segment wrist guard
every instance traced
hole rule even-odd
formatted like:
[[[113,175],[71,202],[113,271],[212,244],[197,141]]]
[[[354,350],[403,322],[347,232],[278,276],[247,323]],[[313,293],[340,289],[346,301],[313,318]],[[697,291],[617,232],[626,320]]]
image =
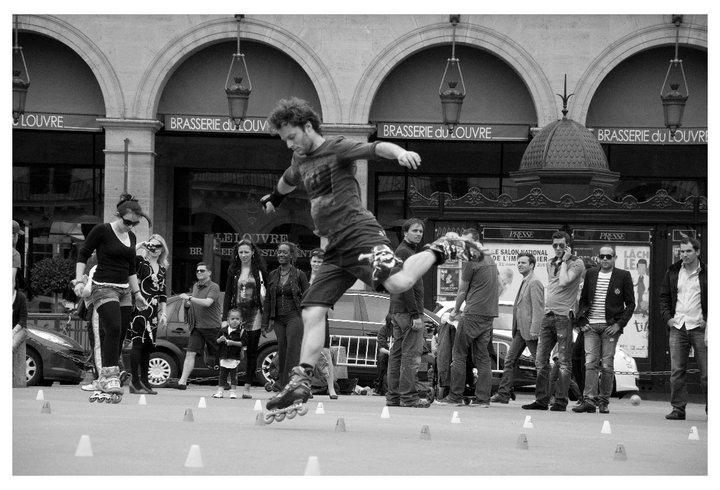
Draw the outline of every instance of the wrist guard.
[[[276,186],[275,186],[272,191],[268,196],[264,196],[260,201],[263,208],[265,208],[267,203],[270,202],[274,207],[278,207],[285,197],[285,195],[279,193]]]

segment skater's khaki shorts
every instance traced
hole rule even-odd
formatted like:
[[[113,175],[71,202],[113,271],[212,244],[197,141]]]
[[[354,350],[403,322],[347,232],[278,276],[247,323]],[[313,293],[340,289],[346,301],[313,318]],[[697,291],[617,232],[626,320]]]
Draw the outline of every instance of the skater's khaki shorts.
[[[90,297],[94,308],[96,309],[106,303],[113,302],[119,302],[119,307],[128,306],[132,306],[130,286],[126,287],[107,285],[102,285],[93,283]]]

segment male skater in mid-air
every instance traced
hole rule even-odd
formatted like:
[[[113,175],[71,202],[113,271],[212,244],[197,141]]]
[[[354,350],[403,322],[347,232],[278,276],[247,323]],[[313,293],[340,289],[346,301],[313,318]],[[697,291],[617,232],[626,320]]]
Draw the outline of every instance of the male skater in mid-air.
[[[355,177],[356,160],[396,159],[401,166],[416,170],[421,162],[419,155],[388,142],[365,143],[338,137],[323,138],[320,126],[320,118],[306,101],[294,97],[280,101],[269,117],[270,125],[293,152],[292,162],[271,193],[260,199],[266,213],[274,212],[284,197],[302,183],[309,197],[316,234],[328,240],[324,261],[313,282],[302,300],[302,314],[304,329],[299,366],[293,367],[288,384],[266,404],[268,410],[279,410],[308,400],[313,369],[323,347],[325,335],[325,315],[347,289],[360,279],[374,289],[397,293],[406,291],[434,265],[455,258],[467,259],[468,250],[478,247],[473,242],[451,233],[426,246],[424,250],[403,261],[395,257],[386,234],[373,215],[362,204],[359,185]]]

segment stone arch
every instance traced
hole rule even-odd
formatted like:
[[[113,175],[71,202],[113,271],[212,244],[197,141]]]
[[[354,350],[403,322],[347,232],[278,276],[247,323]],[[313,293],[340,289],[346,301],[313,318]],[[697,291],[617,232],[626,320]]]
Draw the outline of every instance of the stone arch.
[[[121,85],[117,75],[110,62],[101,49],[80,31],[66,22],[56,17],[47,15],[21,15],[18,19],[18,28],[27,31],[44,35],[63,43],[75,52],[84,60],[97,80],[103,96],[106,114],[107,118],[126,118],[126,109]]]
[[[208,44],[235,39],[237,32],[237,24],[233,18],[222,18],[203,23],[187,32],[169,41],[159,52],[149,65],[148,69],[143,75],[132,107],[134,116],[142,118],[155,118],[163,88],[177,66],[188,56]],[[318,93],[324,121],[332,122],[340,120],[342,116],[339,95],[330,72],[318,55],[310,46],[299,38],[273,25],[255,18],[246,18],[242,21],[241,34],[243,38],[264,43],[276,48],[294,59],[308,75]]]
[[[534,103],[539,126],[543,126],[548,123],[557,119],[557,110],[553,92],[542,68],[527,51],[509,37],[491,29],[472,24],[459,24],[456,33],[456,43],[483,48],[504,61],[513,68],[526,85]],[[350,106],[350,122],[367,122],[374,97],[382,82],[393,69],[406,58],[419,51],[432,46],[452,43],[452,32],[447,23],[443,22],[422,27],[408,33],[389,45],[372,60],[358,82]]]
[[[651,48],[669,45],[674,45],[676,37],[676,27],[672,24],[668,23],[653,26],[634,32],[620,39],[609,46],[589,64],[588,68],[581,76],[575,89],[574,102],[569,108],[569,117],[584,125],[592,98],[599,86],[607,75],[622,62],[640,52]],[[707,50],[708,43],[706,26],[687,24],[682,24],[680,28],[680,43],[686,45],[697,47]]]

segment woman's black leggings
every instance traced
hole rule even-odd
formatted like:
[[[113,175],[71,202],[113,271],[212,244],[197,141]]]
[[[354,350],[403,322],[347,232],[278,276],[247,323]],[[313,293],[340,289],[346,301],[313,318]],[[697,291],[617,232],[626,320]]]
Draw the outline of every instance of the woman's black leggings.
[[[261,333],[260,329],[248,332],[248,342],[246,352],[246,365],[245,384],[252,384],[255,378],[255,371],[258,353],[258,346]]]
[[[110,301],[97,308],[99,319],[99,326],[102,333],[101,338],[101,344],[102,366],[118,366],[123,342],[130,324],[132,310],[132,306],[126,306],[120,307],[118,302],[114,301]]]
[[[139,379],[144,385],[149,386],[148,374],[150,355],[154,348],[153,342],[147,336],[144,340],[138,336],[132,339],[132,349],[130,355],[130,366],[133,382]],[[133,384],[137,387],[137,383]]]

